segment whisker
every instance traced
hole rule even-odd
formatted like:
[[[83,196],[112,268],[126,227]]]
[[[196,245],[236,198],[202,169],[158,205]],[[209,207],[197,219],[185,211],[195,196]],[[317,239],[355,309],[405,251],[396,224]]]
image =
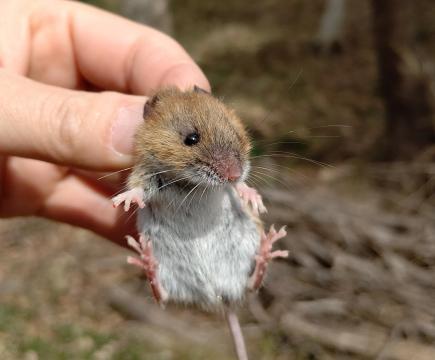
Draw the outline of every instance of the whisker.
[[[289,92],[297,82],[302,74],[303,73],[303,69],[301,68],[297,74],[295,78],[291,84],[289,88]]]
[[[262,140],[258,140],[254,141],[254,144],[259,144],[270,141],[272,139],[264,139]],[[295,131],[297,130],[293,130],[286,132],[283,134],[284,136],[289,134],[297,132]],[[267,118],[264,119],[264,120],[265,121]]]
[[[122,173],[121,172],[129,170],[133,168],[133,166],[131,167],[125,168],[117,171],[106,174],[96,179],[98,180],[98,181],[105,178],[118,173]]]
[[[327,125],[312,127],[308,128],[309,130],[325,128],[332,127],[339,127],[350,128],[354,127],[352,125],[342,124],[329,124],[331,125]]]
[[[127,218],[125,222],[126,223],[128,223],[134,215],[136,215],[139,209],[139,207],[136,207],[130,214]]]
[[[311,135],[307,136],[304,136],[304,138],[341,138],[344,136],[340,135]]]
[[[190,207],[190,206],[197,193],[198,189],[201,189],[198,187],[193,193],[189,202],[187,206],[189,209]],[[201,180],[200,184],[204,183]]]
[[[263,182],[266,186],[270,187],[271,185],[271,183],[269,179],[265,179],[261,176],[260,175],[255,173],[256,172],[251,172],[250,175],[252,177],[258,181],[259,181]]]
[[[311,159],[300,156],[294,155],[290,155],[289,153],[281,152],[283,153],[275,152],[274,153],[261,155],[255,156],[250,158],[252,159],[264,157],[276,157],[293,158],[307,161],[308,162],[324,167],[335,168],[335,166],[325,163]]]
[[[173,170],[164,170],[166,171],[162,171],[151,174],[146,174],[145,173],[144,178],[147,179],[155,175],[156,175],[167,172],[171,171],[175,171]],[[128,190],[127,185],[124,185],[121,189],[116,192],[113,196],[115,196],[123,192]],[[104,177],[114,174],[113,172],[112,174],[105,175]],[[126,169],[130,169],[132,168],[128,168]],[[100,180],[101,178],[97,179]],[[125,168],[124,170],[126,170]]]
[[[197,187],[201,185],[201,182],[198,183],[198,184],[193,187],[183,199],[182,201],[178,207],[175,212],[177,213],[179,209],[180,209],[184,202],[187,198]]]
[[[116,197],[115,196],[120,194],[128,190],[126,185],[123,186],[117,191],[112,195],[112,197]]]
[[[320,166],[332,168],[336,168],[333,165],[323,162],[308,158],[292,153],[288,152],[278,151],[274,151],[276,152],[272,152],[272,154],[284,155],[289,156],[295,157],[295,158],[307,161]]]
[[[258,180],[258,179],[255,178],[255,176],[250,176],[252,175],[254,175],[250,173],[246,181],[247,182],[251,183],[257,188],[261,187],[261,185]]]
[[[209,187],[209,183],[207,182],[206,181],[206,186],[205,186],[203,191],[200,197],[199,201],[200,203],[205,192],[208,188]]]
[[[133,169],[134,166],[126,168],[113,172],[109,173],[98,178],[97,180],[100,180],[109,176],[125,171],[132,169]],[[143,176],[148,178],[153,176],[167,172],[172,171],[176,172],[177,170],[170,169],[168,170],[160,171],[155,173],[149,174],[144,174]]]
[[[265,147],[270,147],[276,145],[287,145],[291,144],[308,145],[307,141],[279,141],[271,143],[262,145]],[[341,138],[344,136],[340,135],[307,135],[305,136],[299,136],[303,139],[301,140],[308,139],[315,139],[320,138],[318,139],[325,138]]]
[[[282,168],[296,175],[301,177],[305,180],[307,181],[311,181],[311,178],[287,166],[279,165],[281,164],[272,164],[271,166]],[[280,173],[280,171],[276,169],[272,169],[270,168],[257,166],[255,165],[251,165],[252,168],[258,168],[270,171],[274,171]]]
[[[262,176],[266,176],[271,179],[278,181],[278,179],[272,175],[268,174],[270,173],[263,172],[259,170],[255,170],[253,171],[252,172],[252,173],[260,177],[261,178]]]
[[[263,167],[254,167],[256,166],[252,167],[255,169],[259,169],[267,171],[267,172],[271,172],[271,171],[278,174],[281,174],[282,172],[278,170],[274,169],[267,168]],[[254,172],[257,171],[257,173],[261,173],[262,175],[262,172],[260,172],[257,170],[253,170]],[[275,180],[277,180],[276,178]]]
[[[269,147],[274,145],[285,144],[306,144],[306,142],[300,141],[277,141],[279,142],[275,142],[268,144],[264,145],[265,147]]]
[[[342,124],[329,124],[331,125],[326,125],[310,127],[306,128],[308,130],[312,130],[326,128],[353,128],[353,126],[352,125]],[[341,135],[309,135],[305,136],[298,136],[304,139],[307,138],[338,138],[343,136]],[[265,146],[269,146],[279,144],[293,144],[291,143],[299,144],[303,144],[306,142],[292,142],[288,141],[290,142],[277,142],[270,144],[265,145]],[[263,139],[265,140],[260,140],[254,141],[254,144],[259,144],[270,141],[270,139]],[[296,130],[293,130],[286,132],[282,135],[285,136],[291,134],[293,134],[297,132]],[[264,120],[268,119],[266,117]]]
[[[169,172],[171,172],[171,171],[175,173],[180,171],[182,170],[172,169],[167,169],[169,170],[165,170],[149,174],[144,174],[143,176],[148,179],[149,178],[153,177],[154,176]]]
[[[158,187],[158,190],[160,190],[164,188],[169,185],[173,184],[179,181],[180,181],[194,177],[194,175],[190,175],[180,178],[174,180],[161,186],[162,187]]]
[[[272,179],[276,181],[282,185],[287,189],[290,190],[289,185],[277,178],[269,174],[261,172],[257,170],[256,169],[256,173],[261,175],[263,176],[267,176],[267,177]]]
[[[267,188],[271,188],[271,184],[268,182],[271,180],[267,179],[268,180],[263,179],[262,178],[260,182],[257,178],[258,181],[254,182],[252,177],[247,181],[247,185],[248,183],[250,187],[251,186],[257,189],[257,190]]]
[[[284,133],[284,135],[296,133],[296,130],[291,130],[289,131]]]
[[[167,209],[169,209],[172,204],[178,199],[177,196],[174,196],[173,198],[166,208]],[[182,188],[180,192],[185,191],[183,190],[187,188],[186,187],[190,185],[188,182],[182,187]],[[191,175],[192,177],[195,175]]]

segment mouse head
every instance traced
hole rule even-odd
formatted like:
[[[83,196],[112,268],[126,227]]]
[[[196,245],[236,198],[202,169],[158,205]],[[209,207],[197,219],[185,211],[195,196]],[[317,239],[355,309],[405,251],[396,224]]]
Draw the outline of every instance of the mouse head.
[[[170,89],[159,92],[146,103],[144,110],[144,124],[136,136],[136,145],[138,161],[150,166],[153,171],[170,170],[166,173],[172,177],[196,184],[215,185],[241,181],[245,179],[249,170],[249,161],[250,143],[245,129],[237,116],[221,102],[205,91],[196,87],[191,91],[183,92],[176,89]]]

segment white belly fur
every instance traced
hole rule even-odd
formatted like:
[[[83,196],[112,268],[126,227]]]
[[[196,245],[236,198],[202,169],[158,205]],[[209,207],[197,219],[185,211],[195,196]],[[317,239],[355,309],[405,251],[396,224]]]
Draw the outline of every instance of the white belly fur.
[[[253,269],[255,255],[260,242],[260,235],[253,218],[242,209],[240,201],[231,188],[219,190],[184,202],[193,201],[177,209],[177,203],[171,207],[164,205],[164,198],[172,198],[170,193],[161,198],[159,202],[155,201],[138,213],[138,230],[152,240],[154,255],[159,263],[158,277],[161,284],[168,294],[170,301],[199,305],[204,308],[213,308],[224,303],[236,303],[242,300],[246,290],[248,279]]]

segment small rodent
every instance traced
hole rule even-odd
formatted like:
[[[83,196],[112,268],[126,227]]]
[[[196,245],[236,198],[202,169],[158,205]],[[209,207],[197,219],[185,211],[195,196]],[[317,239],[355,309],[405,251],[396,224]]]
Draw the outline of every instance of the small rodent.
[[[140,258],[129,257],[128,261],[142,268],[150,283],[156,300],[161,303],[168,301],[196,305],[209,311],[241,303],[247,289],[257,289],[260,285],[269,260],[275,257],[287,257],[287,251],[272,251],[272,243],[286,235],[284,228],[277,232],[272,227],[268,234],[264,233],[259,214],[266,210],[258,193],[244,183],[250,169],[249,154],[251,147],[247,133],[239,118],[223,103],[204,90],[195,87],[187,92],[173,88],[159,91],[144,106],[144,121],[140,126],[135,138],[135,165],[128,180],[127,191],[113,198],[114,207],[124,203],[124,208],[127,212],[134,201],[139,207],[137,218],[139,242],[128,236],[129,244],[140,254]]]

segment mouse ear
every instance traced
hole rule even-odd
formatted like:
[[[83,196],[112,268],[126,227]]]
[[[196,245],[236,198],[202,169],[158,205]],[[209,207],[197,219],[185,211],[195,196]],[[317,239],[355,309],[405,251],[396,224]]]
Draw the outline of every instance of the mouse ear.
[[[143,118],[145,119],[147,115],[151,112],[152,108],[159,102],[160,98],[159,99],[158,95],[154,95],[154,96],[147,100],[147,101],[144,106],[143,113]]]
[[[209,94],[211,93],[201,88],[196,85],[194,85],[193,91],[197,93],[200,93]]]

